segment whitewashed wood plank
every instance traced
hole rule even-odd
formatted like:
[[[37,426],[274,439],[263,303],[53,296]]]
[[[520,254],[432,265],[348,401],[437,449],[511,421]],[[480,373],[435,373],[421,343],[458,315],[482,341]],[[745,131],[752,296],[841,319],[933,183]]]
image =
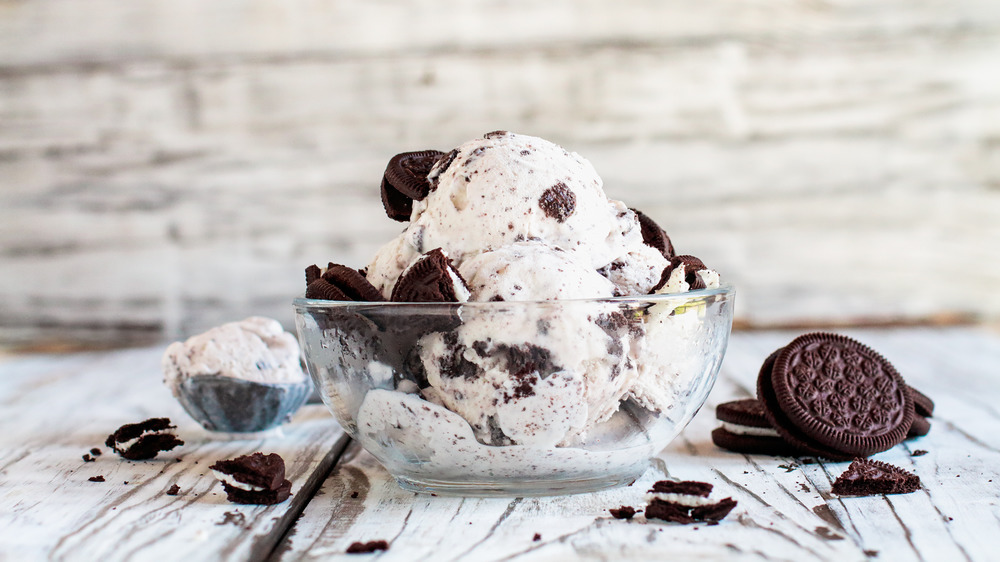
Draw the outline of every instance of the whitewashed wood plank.
[[[759,365],[767,354],[799,334],[794,332],[735,332],[720,378],[705,408],[644,476],[630,488],[565,497],[495,499],[434,497],[403,492],[372,457],[353,444],[277,552],[281,560],[337,559],[351,542],[384,539],[392,544],[379,558],[387,560],[710,559],[743,560],[937,560],[946,559],[989,560],[1000,543],[995,535],[1000,492],[994,482],[1000,482],[1000,416],[994,402],[1000,398],[996,370],[1000,363],[1000,338],[973,330],[845,330],[875,348],[898,366],[910,383],[933,397],[937,404],[931,433],[875,457],[917,472],[925,486],[915,494],[844,499],[830,494],[831,483],[849,463],[802,464],[788,458],[738,455],[720,450],[711,443],[709,433],[715,427],[714,404],[752,394]],[[740,504],[719,526],[682,526],[644,521],[641,517],[629,522],[610,519],[606,509],[624,504],[638,506],[650,483],[665,476],[708,481]],[[916,448],[930,452],[913,458]]]
[[[407,148],[446,147],[491,129],[508,128],[553,138],[593,160],[610,192],[659,220],[686,251],[700,255],[740,287],[739,320],[757,325],[926,319],[944,315],[996,318],[1000,313],[1000,255],[1000,162],[996,146],[1000,133],[1000,12],[987,0],[870,3],[851,1],[728,2],[693,6],[635,0],[619,5],[503,2],[459,8],[428,1],[406,11],[406,34],[388,31],[400,22],[400,4],[391,2],[351,10],[299,1],[279,9],[260,2],[122,4],[89,1],[11,4],[0,15],[0,198],[0,340],[33,341],[70,337],[100,341],[175,338],[257,312],[291,321],[287,299],[301,291],[301,269],[310,263],[334,260],[361,266],[400,226],[381,217],[376,185],[389,155]],[[975,302],[955,292],[951,270],[933,264],[976,263],[963,271],[963,286],[981,296]],[[72,271],[74,292],[55,303],[49,295],[64,294],[62,273]]]
[[[836,37],[895,36],[929,31],[975,33],[996,23],[1000,17],[994,4],[984,0],[867,3],[854,0],[826,2],[820,5],[805,0],[740,2],[735,0],[695,4],[677,1],[629,0],[610,5],[594,0],[575,2],[568,0],[540,3],[524,0],[452,4],[431,0],[416,2],[390,1],[349,6],[304,0],[276,4],[262,0],[226,0],[207,5],[194,1],[159,1],[125,5],[111,0],[67,0],[38,3],[7,4],[0,20],[3,54],[7,64],[20,66],[159,57],[224,59],[242,56],[286,57],[290,55],[351,56],[461,49],[491,50],[513,44],[531,48],[540,44],[585,45],[604,42],[626,46],[649,43],[687,43],[713,41],[721,37],[751,38],[777,35],[779,41],[798,42]]]
[[[113,352],[31,357],[0,364],[0,502],[0,559],[108,560],[149,559],[176,560],[244,560],[265,558],[306,503],[346,443],[346,438],[323,406],[307,406],[288,424],[266,433],[234,438],[210,434],[188,417],[162,384],[159,363],[162,347]],[[286,462],[287,477],[293,482],[291,499],[274,507],[231,505],[208,467],[215,461],[256,451],[280,453]],[[185,445],[149,461],[124,461],[103,445],[104,439],[120,425],[163,416],[172,418]],[[95,446],[104,452],[93,462],[84,462],[82,456]],[[174,483],[182,489],[179,496],[164,494]],[[103,475],[106,483],[88,482],[89,477]]]

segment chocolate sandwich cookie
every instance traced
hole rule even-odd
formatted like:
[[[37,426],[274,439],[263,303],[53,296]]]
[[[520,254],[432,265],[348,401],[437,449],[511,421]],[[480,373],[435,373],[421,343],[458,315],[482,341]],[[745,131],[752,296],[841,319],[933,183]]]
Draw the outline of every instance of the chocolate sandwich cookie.
[[[887,494],[899,494],[912,493],[920,488],[920,480],[918,476],[896,466],[884,462],[867,459],[855,459],[846,471],[835,480],[831,491],[835,494],[861,496]]]
[[[640,225],[643,242],[647,245],[659,250],[666,259],[670,260],[676,255],[670,239],[666,232],[655,222],[645,214],[636,209],[631,209],[636,215]]]
[[[724,518],[738,503],[730,498],[714,501],[709,498],[713,488],[711,484],[693,481],[675,481],[664,480],[655,483],[647,495],[648,503],[645,510],[646,519],[654,518],[684,524],[700,522],[716,522]]]
[[[759,401],[753,397],[719,404],[716,408],[716,417],[723,425],[711,432],[712,440],[719,447],[739,453],[781,456],[795,456],[799,453],[794,447],[781,438],[779,434],[770,424]]]
[[[250,455],[244,455],[231,460],[220,460],[209,467],[221,482],[230,502],[244,504],[271,505],[285,501],[290,496],[291,482],[285,478],[285,464],[280,455],[256,452]]]
[[[445,153],[434,150],[399,153],[391,159],[386,168],[381,185],[381,194],[383,205],[388,217],[399,222],[405,222],[409,220],[412,213],[412,204],[414,200],[423,200],[431,190],[431,185],[428,179],[428,175],[432,168]]]
[[[326,271],[321,271],[315,264],[306,268],[306,278],[307,286],[305,294],[306,298],[338,301],[376,302],[386,301],[381,293],[357,270],[339,264],[329,263]]]
[[[106,439],[105,444],[125,459],[132,460],[146,460],[154,458],[159,452],[171,450],[185,443],[170,431],[177,427],[172,425],[169,418],[151,418],[139,423],[125,424],[119,428]]]
[[[846,336],[826,333],[811,333],[796,338],[779,352],[769,373],[762,371],[758,379],[758,397],[771,424],[787,442],[806,452],[835,460],[845,460],[866,456],[889,449],[902,441],[910,427],[914,413],[911,395],[903,379],[891,364],[874,350]]]
[[[470,291],[465,281],[440,247],[423,255],[401,274],[391,293],[391,302],[463,302],[469,299]]]

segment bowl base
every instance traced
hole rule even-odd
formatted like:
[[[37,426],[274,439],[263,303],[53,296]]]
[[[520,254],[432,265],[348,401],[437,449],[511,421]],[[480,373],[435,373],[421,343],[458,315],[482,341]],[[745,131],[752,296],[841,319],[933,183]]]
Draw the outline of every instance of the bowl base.
[[[482,497],[528,497],[566,495],[593,492],[630,484],[643,475],[641,470],[635,473],[604,475],[598,478],[555,480],[481,481],[442,481],[396,476],[395,481],[405,490],[417,493],[432,494],[443,496]]]

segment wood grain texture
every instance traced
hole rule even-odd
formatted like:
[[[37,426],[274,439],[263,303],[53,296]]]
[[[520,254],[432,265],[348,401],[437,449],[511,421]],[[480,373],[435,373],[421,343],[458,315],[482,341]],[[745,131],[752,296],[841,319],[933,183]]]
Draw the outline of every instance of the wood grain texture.
[[[345,436],[323,406],[305,406],[290,423],[269,432],[236,438],[207,432],[186,416],[161,382],[159,363],[162,347],[126,351],[64,355],[38,355],[6,361],[0,367],[0,473],[0,560],[245,560],[266,558],[314,493],[347,442]],[[213,462],[256,451],[280,453],[286,462],[286,476],[293,482],[291,499],[274,507],[232,505],[208,468]],[[104,445],[105,437],[121,425],[163,415],[172,418],[185,445],[149,461],[124,461]],[[84,462],[82,456],[95,446],[103,452],[94,462]],[[164,494],[174,484],[181,488],[177,497]],[[89,482],[89,477],[102,475],[106,482]]]
[[[990,0],[906,2],[815,1],[625,2],[484,2],[469,4],[388,1],[360,6],[302,0],[278,4],[260,0],[119,2],[107,0],[0,2],[0,340],[21,341],[88,338],[96,341],[172,339],[251,314],[273,315],[291,326],[290,298],[301,292],[303,267],[332,260],[360,267],[400,228],[381,212],[377,187],[387,159],[400,150],[448,147],[501,127],[550,138],[592,159],[610,195],[643,210],[666,227],[680,250],[698,255],[740,288],[739,320],[756,324],[925,318],[948,313],[980,320],[1000,318],[1000,203],[1000,9]]]
[[[718,449],[710,441],[716,403],[752,395],[757,371],[764,357],[797,336],[797,332],[734,333],[717,385],[705,407],[634,485],[616,490],[553,498],[456,498],[419,495],[402,491],[375,459],[352,444],[277,552],[279,560],[337,559],[351,542],[384,539],[391,545],[379,560],[654,560],[658,559],[789,560],[990,560],[999,543],[995,531],[1000,515],[1000,416],[996,407],[1000,392],[996,370],[1000,362],[1000,340],[994,335],[967,330],[846,331],[876,349],[893,362],[909,383],[931,396],[937,405],[930,435],[907,442],[875,457],[917,473],[924,487],[914,494],[866,497],[831,496],[831,485],[848,463],[800,464],[789,458],[738,455]],[[719,526],[683,526],[642,519],[623,521],[612,519],[606,509],[622,505],[643,506],[642,497],[652,482],[667,477],[713,482],[720,497],[732,496],[739,506]],[[926,455],[912,456],[917,449],[929,451]]]

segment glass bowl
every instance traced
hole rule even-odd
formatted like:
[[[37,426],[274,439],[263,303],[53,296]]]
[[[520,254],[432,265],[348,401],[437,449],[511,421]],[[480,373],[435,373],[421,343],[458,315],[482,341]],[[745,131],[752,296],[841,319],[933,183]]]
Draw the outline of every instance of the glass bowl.
[[[646,470],[649,461],[679,433],[703,405],[713,385],[725,352],[732,324],[734,289],[726,286],[674,294],[597,299],[526,302],[419,303],[372,303],[295,299],[296,324],[307,368],[322,398],[346,431],[385,466],[403,488],[419,492],[475,496],[506,495],[524,496],[587,492],[632,482]]]

